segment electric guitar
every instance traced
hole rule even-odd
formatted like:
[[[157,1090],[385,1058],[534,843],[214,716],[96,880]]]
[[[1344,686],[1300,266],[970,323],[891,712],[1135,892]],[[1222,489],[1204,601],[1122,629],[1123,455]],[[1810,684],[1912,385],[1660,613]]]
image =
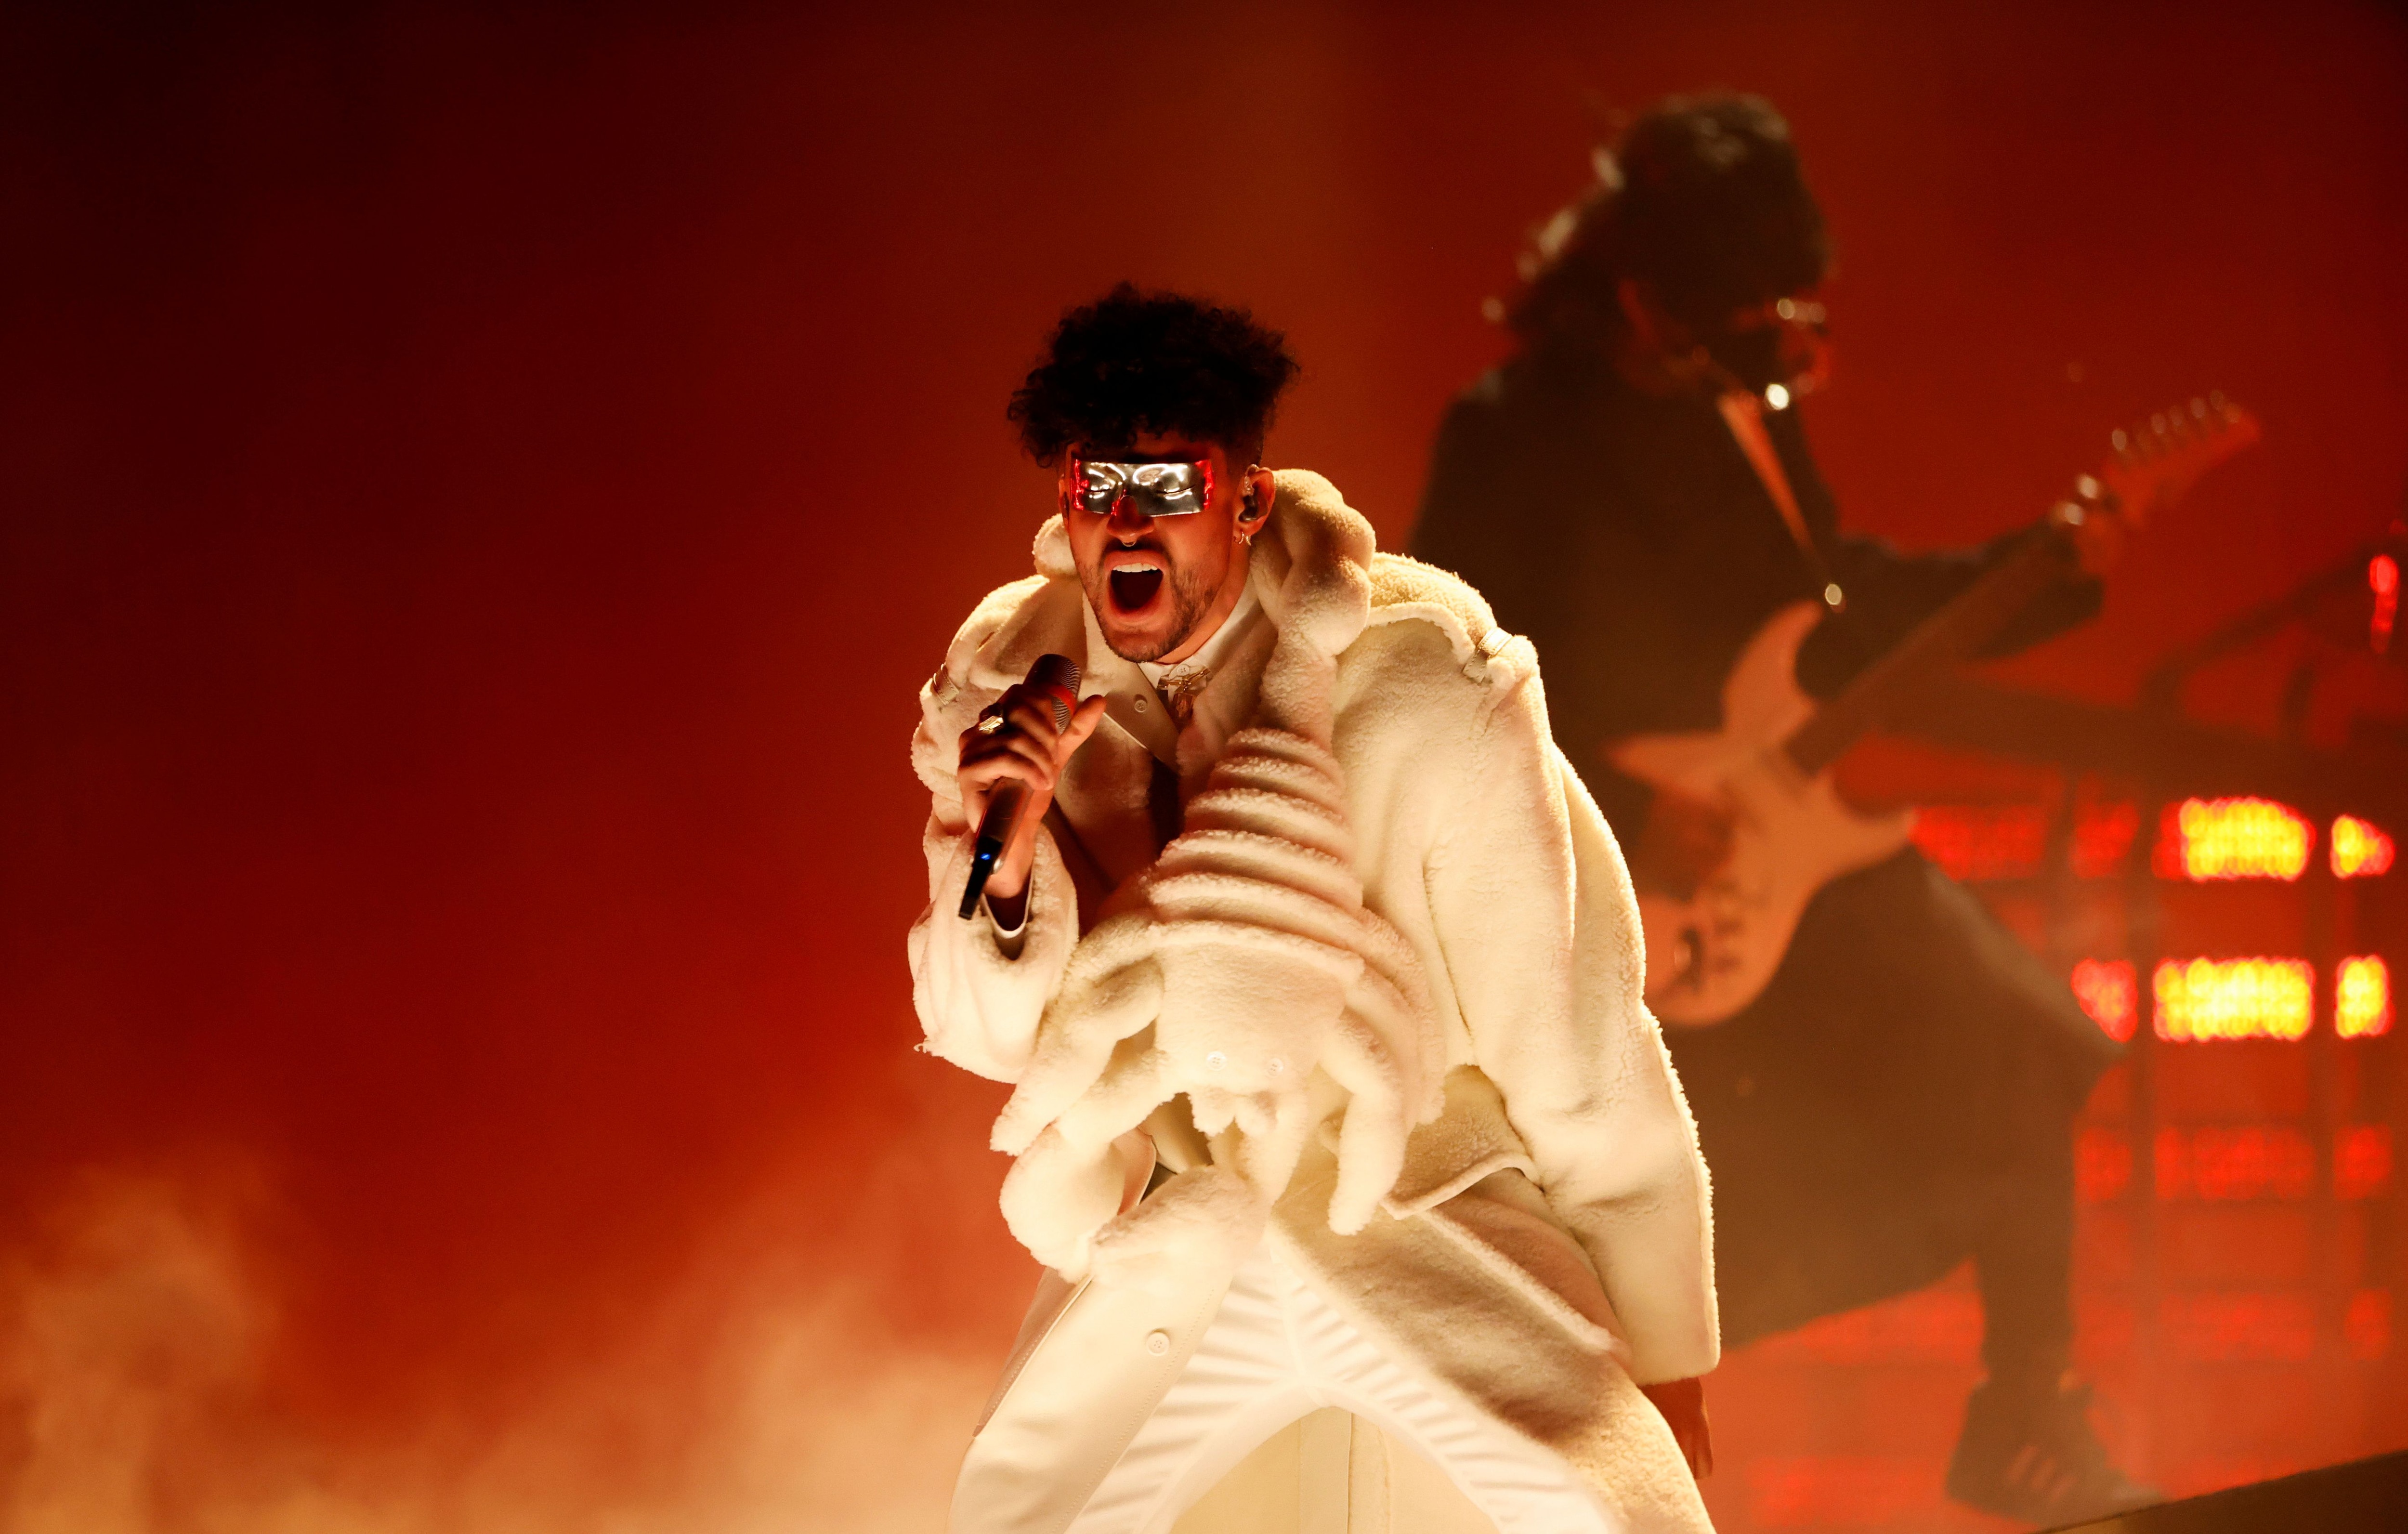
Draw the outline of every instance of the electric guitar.
[[[2172,409],[2112,437],[2112,454],[2095,476],[2077,479],[2075,495],[2051,509],[2045,528],[1918,626],[1828,704],[1817,706],[1794,680],[1798,649],[1825,613],[1819,603],[1800,602],[1775,613],[1749,642],[1725,681],[1721,730],[1710,733],[1634,737],[1607,744],[1605,758],[1627,774],[1717,804],[1732,816],[1732,856],[1688,898],[1645,890],[1638,895],[1646,948],[1646,1000],[1663,1023],[1694,1026],[1723,1023],[1758,996],[1773,977],[1811,896],[1828,881],[1889,857],[1910,840],[1914,811],[1863,814],[1842,801],[1827,769],[1913,688],[1975,652],[2077,564],[2071,531],[2086,516],[2119,515],[2132,526],[2182,495],[2201,473],[2258,439],[2257,421],[2218,395]]]

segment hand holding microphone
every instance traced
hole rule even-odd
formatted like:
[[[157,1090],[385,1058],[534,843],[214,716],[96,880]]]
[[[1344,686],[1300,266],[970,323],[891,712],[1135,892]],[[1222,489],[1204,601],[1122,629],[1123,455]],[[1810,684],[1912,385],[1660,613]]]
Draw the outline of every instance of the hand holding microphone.
[[[1060,771],[1102,718],[1105,698],[1077,699],[1080,667],[1063,656],[1048,654],[1038,659],[1025,681],[1007,690],[960,738],[957,781],[966,811],[979,822],[972,866],[958,913],[966,920],[975,914],[982,893],[996,900],[1015,901],[1024,894],[1034,852],[1036,831],[1050,804]]]

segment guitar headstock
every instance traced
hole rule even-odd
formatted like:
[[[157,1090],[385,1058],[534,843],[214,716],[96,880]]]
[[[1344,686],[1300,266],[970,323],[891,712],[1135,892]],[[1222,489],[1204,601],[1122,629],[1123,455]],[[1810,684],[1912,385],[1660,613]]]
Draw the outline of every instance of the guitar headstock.
[[[2137,527],[2153,512],[2179,500],[2203,473],[2259,439],[2260,428],[2255,416],[2215,393],[2170,409],[2111,435],[2111,456],[2097,474],[2097,484],[2080,486],[2084,500],[2109,505]]]

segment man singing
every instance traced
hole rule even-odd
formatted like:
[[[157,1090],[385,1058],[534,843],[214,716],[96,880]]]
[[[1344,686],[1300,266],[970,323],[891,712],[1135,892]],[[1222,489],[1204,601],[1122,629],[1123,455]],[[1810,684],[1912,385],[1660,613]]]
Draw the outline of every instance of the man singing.
[[[1037,532],[1034,574],[996,590],[973,612],[924,692],[912,759],[934,801],[925,837],[931,898],[909,943],[926,1050],[1016,1089],[994,1137],[1015,1159],[1001,1194],[1010,1229],[1049,1269],[959,1478],[955,1534],[1135,1534],[1260,1527],[1241,1484],[1261,1484],[1259,1447],[1305,1418],[1340,1427],[1309,1434],[1283,1483],[1354,1529],[1464,1527],[1465,1504],[1506,1530],[1706,1529],[1692,1473],[1708,1454],[1699,1386],[1717,1353],[1706,1178],[1678,1083],[1639,992],[1641,948],[1630,885],[1607,825],[1552,743],[1533,653],[1460,581],[1375,549],[1371,527],[1318,475],[1260,467],[1273,404],[1296,369],[1281,339],[1241,312],[1124,287],[1066,317],[1010,410],[1029,453],[1058,472],[1058,512]],[[970,917],[958,916],[981,817],[1002,784],[1025,792],[1020,818]],[[1022,681],[1050,652],[1084,667],[1064,728],[1048,690]]]
[[[1968,552],[1906,557],[1873,539],[1844,535],[1809,452],[1797,399],[1822,378],[1826,228],[1781,117],[1755,97],[1669,102],[1638,119],[1601,165],[1598,185],[1549,226],[1510,321],[1523,350],[1459,399],[1442,427],[1413,545],[1419,555],[1475,581],[1546,657],[1556,734],[1621,839],[1640,885],[1684,896],[1716,872],[1732,845],[1727,809],[1615,771],[1603,748],[1624,736],[1715,728],[1726,678],[1744,644],[1773,613],[1800,599],[1835,605],[1799,656],[1799,680],[1825,695],[1977,577],[2022,534]],[[2111,1465],[2086,1422],[2085,1391],[2071,1378],[2071,1118],[2115,1051],[2052,976],[1962,891],[1910,850],[1822,889],[1766,994],[1730,1021],[1670,1036],[1716,1179],[1724,1334],[1738,1343],[1928,1283],[1971,1256],[1985,1305],[1986,1381],[1971,1400],[1946,1484],[1959,1500],[2036,1524],[2072,1523],[2147,1498]],[[2024,614],[1999,650],[2028,644],[2094,611],[2100,588],[2069,581]],[[2113,552],[2114,521],[2086,523],[2086,566]],[[1674,966],[1657,965],[1650,987],[1680,983]]]

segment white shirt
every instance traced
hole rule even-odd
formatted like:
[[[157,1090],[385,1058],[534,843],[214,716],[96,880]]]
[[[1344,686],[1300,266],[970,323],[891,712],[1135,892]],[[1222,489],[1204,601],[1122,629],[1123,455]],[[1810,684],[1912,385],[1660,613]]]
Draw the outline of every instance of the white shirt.
[[[1137,662],[1140,670],[1168,702],[1168,695],[1164,690],[1165,681],[1176,681],[1214,669],[1262,616],[1260,605],[1250,581],[1243,587],[1238,603],[1195,654],[1176,664],[1154,661]]]

